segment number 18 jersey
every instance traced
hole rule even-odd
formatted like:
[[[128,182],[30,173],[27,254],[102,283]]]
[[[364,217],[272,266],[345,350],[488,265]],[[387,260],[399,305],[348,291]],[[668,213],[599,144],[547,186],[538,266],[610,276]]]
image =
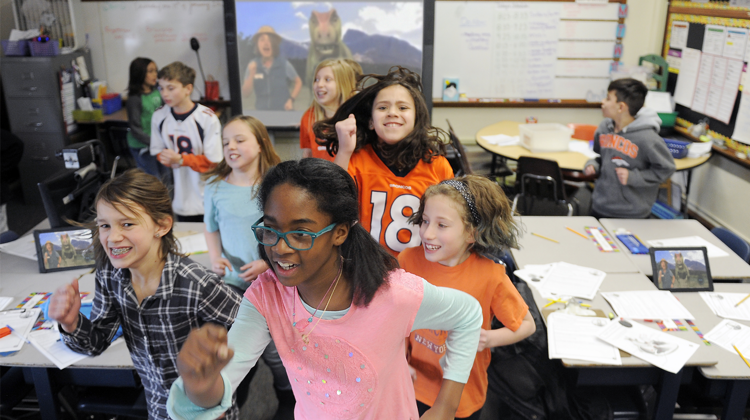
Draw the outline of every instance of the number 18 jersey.
[[[428,187],[453,177],[453,172],[447,160],[442,156],[435,157],[430,164],[420,160],[416,166],[404,176],[398,176],[391,171],[376,154],[371,145],[368,145],[353,154],[349,162],[348,171],[357,183],[360,207],[360,222],[364,228],[392,254],[396,256],[404,249],[420,245],[419,226],[407,222],[408,218],[419,209],[419,200]]]

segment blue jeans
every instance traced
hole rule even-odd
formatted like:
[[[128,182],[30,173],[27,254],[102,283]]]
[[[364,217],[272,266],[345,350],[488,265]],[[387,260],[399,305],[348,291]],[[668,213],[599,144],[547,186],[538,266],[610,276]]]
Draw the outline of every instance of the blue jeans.
[[[151,156],[148,148],[131,148],[129,150],[135,161],[138,168],[151,175],[155,176],[161,180],[163,180],[167,168],[157,161],[156,156]]]

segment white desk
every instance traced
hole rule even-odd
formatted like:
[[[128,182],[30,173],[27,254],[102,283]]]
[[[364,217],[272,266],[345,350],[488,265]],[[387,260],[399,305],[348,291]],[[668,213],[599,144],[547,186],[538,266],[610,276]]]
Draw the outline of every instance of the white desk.
[[[58,420],[59,404],[57,397],[60,382],[69,382],[87,385],[106,385],[135,383],[133,373],[134,367],[126,345],[122,343],[109,348],[99,356],[86,358],[61,371],[56,366],[29,344],[25,344],[21,350],[12,355],[0,358],[0,365],[22,367],[31,371],[39,402],[43,420]],[[38,262],[0,252],[0,295],[15,298],[5,309],[12,309],[32,292],[53,292],[62,285],[69,282],[74,278],[90,269],[71,270],[40,274],[38,268]],[[94,292],[95,277],[93,273],[82,277],[79,282],[80,290]],[[203,232],[203,223],[179,223],[174,226],[176,231],[186,231]],[[208,265],[208,254],[201,254],[193,257],[194,261]],[[49,226],[45,221],[34,229],[43,229]],[[92,374],[92,370],[106,370],[106,374]]]
[[[511,250],[516,266],[520,269],[529,264],[545,264],[563,261],[573,264],[594,268],[609,273],[639,273],[639,268],[627,257],[628,250],[617,252],[601,252],[593,240],[584,238],[566,229],[567,226],[586,236],[584,226],[603,227],[595,218],[587,216],[577,217],[535,216],[516,216],[515,220],[522,225],[522,237],[520,241],[521,250]],[[532,235],[532,232],[559,241],[557,243]]]
[[[713,279],[727,279],[750,278],[750,266],[745,262],[701,224],[695,220],[669,220],[647,219],[600,219],[600,222],[611,235],[619,228],[624,228],[636,235],[648,246],[647,241],[661,239],[692,236],[698,236],[717,246],[730,255],[717,258],[709,258],[711,272]],[[652,269],[649,254],[635,255],[630,253],[624,245],[616,239],[617,243],[623,248],[623,252],[646,276],[652,276]]]

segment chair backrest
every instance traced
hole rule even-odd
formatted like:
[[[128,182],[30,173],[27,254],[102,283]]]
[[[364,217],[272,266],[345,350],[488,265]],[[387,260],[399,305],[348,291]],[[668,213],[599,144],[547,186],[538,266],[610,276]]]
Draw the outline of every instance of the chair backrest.
[[[731,231],[722,227],[715,227],[710,231],[719,239],[746,262],[750,263],[750,245],[737,235]]]
[[[450,122],[446,119],[449,129],[449,134],[451,142],[451,145],[455,154],[454,158],[455,160],[455,164],[459,170],[454,169],[454,175],[459,176],[473,174],[469,161],[464,148],[457,136]]]
[[[573,214],[573,206],[567,200],[561,171],[557,162],[549,160],[523,156],[519,158],[518,162],[515,188],[516,196],[513,203],[513,211],[517,209],[520,201],[522,209],[518,211],[528,215],[535,214],[540,215],[544,214],[551,215],[559,214],[559,204],[564,204],[568,216]],[[547,201],[549,205],[543,204]]]
[[[572,123],[567,125],[569,128],[573,129],[572,139],[575,139],[585,141],[590,141],[594,139],[595,132],[598,127],[596,125],[582,124],[576,124]]]

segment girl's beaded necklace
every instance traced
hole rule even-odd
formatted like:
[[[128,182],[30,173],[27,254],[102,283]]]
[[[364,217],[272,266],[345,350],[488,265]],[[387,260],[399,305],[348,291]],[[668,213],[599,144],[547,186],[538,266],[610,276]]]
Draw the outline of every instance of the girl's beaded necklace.
[[[315,310],[311,316],[307,318],[307,324],[301,328],[297,327],[297,323],[294,319],[296,315],[296,299],[294,300],[292,317],[293,315],[293,320],[292,326],[296,327],[301,334],[312,322],[319,308],[323,301],[328,296],[327,302],[321,314],[309,332],[302,334],[302,339],[305,344],[309,344],[309,337],[322,318],[326,311],[335,292],[338,283],[341,277],[343,268],[343,257],[341,257],[341,263],[336,278],[331,284],[319,303],[316,307]],[[297,287],[295,287],[295,292],[299,294]],[[331,291],[330,295],[327,294]]]

